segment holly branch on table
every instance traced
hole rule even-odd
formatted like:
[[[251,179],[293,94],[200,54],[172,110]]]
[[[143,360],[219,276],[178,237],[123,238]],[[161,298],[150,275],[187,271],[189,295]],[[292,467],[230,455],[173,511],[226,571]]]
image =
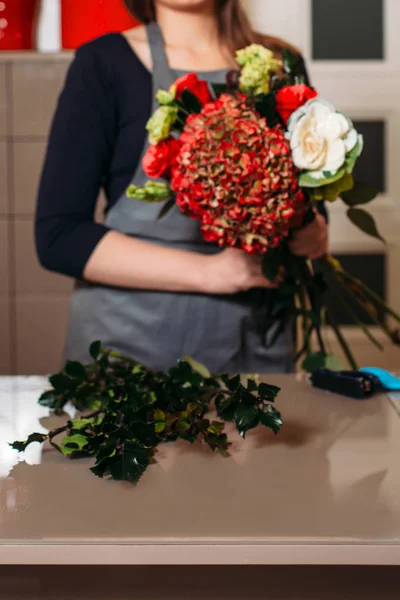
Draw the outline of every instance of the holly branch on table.
[[[49,378],[52,389],[41,395],[40,404],[50,407],[57,415],[62,414],[67,403],[72,403],[83,415],[46,434],[33,433],[26,441],[10,444],[15,449],[22,453],[31,443],[47,441],[62,454],[71,458],[95,457],[95,464],[91,471],[98,476],[137,483],[150,464],[156,462],[157,447],[162,443],[183,439],[193,444],[198,440],[208,445],[212,450],[225,456],[229,454],[230,443],[224,430],[226,422],[233,421],[242,436],[260,424],[278,433],[282,425],[281,416],[273,404],[280,390],[278,387],[257,381],[255,377],[224,375],[214,377],[201,365],[189,357],[179,362],[167,372],[150,371],[130,358],[113,351],[103,349],[100,342],[94,342],[89,349],[94,363],[87,365],[76,362],[67,362],[63,371]],[[214,420],[207,414],[216,408],[218,420]],[[59,444],[54,439],[65,433]]]

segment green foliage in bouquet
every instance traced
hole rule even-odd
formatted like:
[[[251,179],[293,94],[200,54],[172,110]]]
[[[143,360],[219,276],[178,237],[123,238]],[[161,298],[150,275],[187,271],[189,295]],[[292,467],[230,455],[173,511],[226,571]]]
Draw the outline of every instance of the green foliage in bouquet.
[[[229,454],[230,443],[225,432],[225,422],[234,422],[241,436],[261,424],[277,434],[282,426],[281,415],[273,405],[280,390],[275,386],[257,382],[255,378],[225,375],[214,377],[200,364],[187,356],[167,372],[150,371],[130,358],[102,348],[101,342],[94,342],[89,349],[94,363],[86,365],[76,362],[67,362],[63,371],[50,377],[51,389],[43,394],[39,402],[61,415],[66,403],[71,403],[83,414],[82,418],[69,420],[65,425],[45,434],[33,433],[26,441],[13,443],[12,447],[22,453],[31,443],[47,441],[62,454],[70,458],[93,457],[96,461],[91,470],[97,476],[137,483],[150,464],[156,462],[157,447],[162,443],[183,439],[192,444],[199,440],[208,445],[212,450],[225,456]],[[209,413],[216,409],[217,419],[210,418]],[[65,435],[58,444],[55,439],[61,435]]]

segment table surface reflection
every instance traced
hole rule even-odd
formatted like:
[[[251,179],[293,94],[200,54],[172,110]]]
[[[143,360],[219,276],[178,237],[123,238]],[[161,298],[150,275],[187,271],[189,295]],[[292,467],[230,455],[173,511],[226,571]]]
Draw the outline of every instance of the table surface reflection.
[[[366,401],[356,401],[315,390],[295,376],[269,376],[267,381],[282,387],[277,405],[283,414],[284,428],[278,436],[261,428],[249,433],[245,442],[232,432],[233,445],[231,458],[216,457],[204,446],[179,443],[166,446],[160,450],[157,464],[149,468],[138,486],[97,479],[89,470],[92,460],[68,460],[49,447],[38,447],[7,475],[16,459],[6,442],[22,438],[33,430],[60,423],[59,419],[51,417],[37,403],[38,395],[47,387],[45,378],[0,378],[0,526],[0,564],[37,563],[74,564],[85,559],[89,562],[104,564],[250,564],[400,564],[400,419],[395,402],[383,395]]]

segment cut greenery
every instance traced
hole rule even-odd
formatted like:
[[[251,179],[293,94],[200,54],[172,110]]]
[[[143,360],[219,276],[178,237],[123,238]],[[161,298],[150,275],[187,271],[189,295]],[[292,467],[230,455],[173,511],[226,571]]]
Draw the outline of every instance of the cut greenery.
[[[230,443],[225,432],[225,422],[233,421],[242,436],[260,424],[278,433],[282,425],[281,415],[273,405],[279,391],[278,387],[259,382],[253,377],[222,375],[214,378],[204,366],[187,357],[167,372],[150,371],[130,358],[102,348],[101,342],[94,342],[89,349],[94,363],[86,365],[76,362],[67,362],[63,371],[50,377],[51,390],[44,393],[39,400],[40,404],[50,407],[57,414],[62,414],[66,404],[70,402],[84,414],[82,418],[70,420],[64,425],[46,434],[33,433],[25,442],[13,442],[12,447],[22,453],[33,442],[47,442],[68,458],[93,457],[96,463],[91,470],[95,475],[137,483],[150,464],[155,463],[158,444],[184,439],[192,444],[198,440],[205,443],[214,451],[228,456]],[[218,419],[209,418],[209,412],[216,409]],[[59,444],[54,440],[63,435]]]

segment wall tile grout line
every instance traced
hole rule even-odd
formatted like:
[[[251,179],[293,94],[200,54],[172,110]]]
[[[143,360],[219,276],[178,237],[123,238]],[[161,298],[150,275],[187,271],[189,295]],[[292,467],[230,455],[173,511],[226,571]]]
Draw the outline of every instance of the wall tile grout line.
[[[7,159],[7,177],[8,199],[8,259],[9,309],[9,330],[10,358],[12,375],[17,375],[17,333],[16,310],[16,297],[15,293],[16,285],[16,263],[15,240],[15,227],[13,215],[15,202],[14,170],[13,137],[12,139],[14,114],[13,107],[13,89],[12,66],[9,62],[6,67],[6,101]]]

